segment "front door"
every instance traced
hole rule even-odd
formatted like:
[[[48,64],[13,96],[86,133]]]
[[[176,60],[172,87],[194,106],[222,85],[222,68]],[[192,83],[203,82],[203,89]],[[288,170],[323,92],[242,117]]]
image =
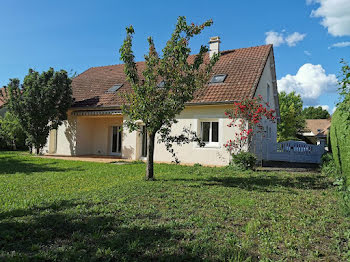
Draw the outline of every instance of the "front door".
[[[114,155],[119,155],[121,154],[122,144],[122,135],[121,126],[113,126],[112,129],[112,136],[111,143],[112,141],[111,150],[111,154]]]

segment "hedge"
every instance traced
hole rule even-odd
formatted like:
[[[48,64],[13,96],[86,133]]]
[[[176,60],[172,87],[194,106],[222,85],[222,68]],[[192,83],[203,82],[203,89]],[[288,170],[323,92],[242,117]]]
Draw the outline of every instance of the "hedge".
[[[344,101],[336,110],[332,117],[330,134],[333,157],[338,170],[342,175],[342,176],[346,181],[348,186],[350,183],[350,105],[349,101]]]

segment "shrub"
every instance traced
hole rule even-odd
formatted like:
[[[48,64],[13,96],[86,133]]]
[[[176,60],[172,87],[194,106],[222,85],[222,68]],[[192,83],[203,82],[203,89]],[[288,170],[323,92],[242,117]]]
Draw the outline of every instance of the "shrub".
[[[332,151],[335,165],[338,172],[338,177],[335,183],[338,187],[342,201],[343,209],[350,215],[350,146],[349,142],[350,140],[350,67],[345,61],[340,61],[343,65],[342,69],[343,77],[339,82],[340,86],[338,90],[342,100],[341,102],[337,104],[337,109],[332,117],[331,128],[330,132]]]
[[[246,170],[250,169],[254,169],[256,164],[257,160],[256,156],[252,153],[248,152],[240,152],[237,154],[232,154],[232,163],[236,166],[242,169]]]
[[[8,112],[7,111],[4,117],[0,117],[0,149],[10,149],[14,150],[18,149],[22,149],[26,148],[25,145],[26,136],[17,118],[12,113]]]
[[[322,156],[321,163],[321,171],[324,175],[336,178],[339,176],[336,166],[334,161],[333,156],[331,153],[326,153]]]
[[[350,104],[345,101],[339,107],[333,115],[331,125],[331,132],[330,130],[331,137],[332,151],[334,159],[335,165],[339,173],[342,174],[342,177],[346,185],[350,185],[350,142],[349,144],[350,138]]]

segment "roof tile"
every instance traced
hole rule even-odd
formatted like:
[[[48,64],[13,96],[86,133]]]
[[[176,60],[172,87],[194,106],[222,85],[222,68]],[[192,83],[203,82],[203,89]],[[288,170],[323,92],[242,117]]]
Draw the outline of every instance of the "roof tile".
[[[264,45],[262,46],[223,51],[222,50],[220,58],[213,69],[212,75],[221,74],[228,74],[224,83],[214,84],[209,84],[197,93],[191,103],[199,104],[200,103],[210,103],[239,101],[249,96],[253,96],[266,62],[268,56],[272,48],[272,45]],[[117,107],[121,105],[125,102],[123,98],[120,94],[124,92],[132,92],[131,86],[126,80],[123,63],[118,65],[114,65],[91,68],[74,78],[72,83],[73,93],[75,100],[74,107]],[[107,90],[117,84],[124,84],[116,93],[106,93]],[[137,67],[140,74],[145,69],[145,62],[137,62]],[[209,60],[208,54],[206,54],[205,61]],[[190,59],[195,58],[192,55]]]

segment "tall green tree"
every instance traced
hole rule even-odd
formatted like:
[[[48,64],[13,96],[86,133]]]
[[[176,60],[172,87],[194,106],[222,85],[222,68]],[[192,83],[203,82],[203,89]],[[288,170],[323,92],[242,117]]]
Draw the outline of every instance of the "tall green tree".
[[[147,148],[147,159],[146,180],[154,180],[153,162],[155,139],[157,132],[160,136],[159,142],[164,142],[168,151],[174,154],[172,147],[172,143],[188,142],[192,140],[182,134],[177,137],[170,136],[171,126],[177,122],[175,117],[184,109],[185,103],[192,100],[195,92],[207,83],[212,68],[218,59],[219,55],[215,55],[205,64],[203,59],[208,49],[206,46],[201,46],[199,54],[195,56],[193,62],[189,61],[189,57],[191,50],[189,46],[189,42],[192,37],[201,33],[204,28],[212,25],[212,19],[200,25],[188,24],[185,17],[179,17],[175,28],[170,39],[162,51],[162,57],[157,52],[152,38],[148,37],[149,51],[145,56],[145,68],[142,74],[137,69],[132,48],[132,39],[134,32],[133,26],[126,28],[126,37],[120,50],[121,58],[125,64],[124,70],[128,80],[132,87],[133,93],[126,95],[126,104],[122,107],[123,113],[129,117],[125,123],[130,131],[139,130],[137,123],[140,119],[144,124],[146,129],[148,141]]]
[[[330,118],[330,116],[329,112],[321,107],[322,106],[314,107],[310,106],[303,109],[302,113],[304,118],[307,119],[326,119]]]
[[[48,71],[40,73],[30,69],[28,74],[24,78],[23,84],[20,84],[19,79],[11,79],[2,96],[6,98],[7,103],[6,106],[13,115],[17,118],[27,137],[27,144],[35,148],[37,154],[39,154],[42,147],[46,144],[49,131],[56,128],[61,125],[63,120],[67,119],[67,112],[73,101],[72,97],[71,80],[68,76],[67,72],[63,70],[59,71],[50,68]]]
[[[297,133],[302,130],[305,126],[305,120],[302,113],[303,109],[303,102],[300,95],[297,95],[294,91],[288,94],[283,91],[279,93],[279,100],[281,121],[278,125],[278,141],[292,140],[296,139]]]
[[[0,139],[5,143],[7,147],[12,149],[15,150],[19,148],[24,148],[26,136],[20,124],[18,119],[10,112],[6,112],[5,116],[2,118],[0,115]]]

